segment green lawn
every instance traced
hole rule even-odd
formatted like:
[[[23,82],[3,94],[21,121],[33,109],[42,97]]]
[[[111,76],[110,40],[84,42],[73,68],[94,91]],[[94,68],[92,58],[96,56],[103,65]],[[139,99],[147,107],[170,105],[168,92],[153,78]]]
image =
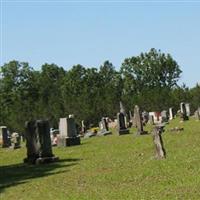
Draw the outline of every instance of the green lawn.
[[[78,146],[62,148],[54,147],[53,150],[55,155],[60,157],[60,161],[56,163],[36,166],[30,166],[23,164],[23,160],[26,156],[26,151],[25,147],[16,150],[6,149],[0,149],[0,199],[25,200],[29,200],[34,199],[39,200],[47,199],[51,200],[59,199],[64,200],[68,199],[87,200],[104,199],[108,200],[141,199],[200,199],[200,122],[191,120],[180,124],[178,119],[171,122],[166,127],[163,135],[163,139],[167,155],[166,160],[154,160],[154,148],[151,135],[136,137],[134,128],[130,131],[135,134],[119,136],[114,134],[110,136],[91,138],[82,140],[82,145]],[[184,127],[184,131],[180,133],[172,133],[167,130],[174,126]]]

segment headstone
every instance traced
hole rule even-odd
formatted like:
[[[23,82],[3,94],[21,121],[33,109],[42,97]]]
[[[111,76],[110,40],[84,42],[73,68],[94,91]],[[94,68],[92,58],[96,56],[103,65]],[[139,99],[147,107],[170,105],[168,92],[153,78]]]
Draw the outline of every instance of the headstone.
[[[71,115],[70,114],[68,118],[61,118],[59,124],[59,130],[60,134],[58,138],[58,146],[67,146],[80,145],[80,138],[77,133],[78,133],[76,126],[76,124],[73,116]]]
[[[27,156],[28,157],[24,159],[25,164],[26,163],[35,164],[36,160],[39,158],[40,154],[39,148],[40,148],[39,140],[39,136],[37,132],[36,131],[36,122],[34,121],[30,121],[25,123],[25,136],[26,140]]]
[[[122,114],[126,115],[125,109],[121,101],[120,102],[120,113],[124,113]]]
[[[185,103],[186,112],[186,116],[189,117],[190,117],[191,113],[190,112],[190,104],[189,103]]]
[[[2,148],[6,148],[11,146],[11,140],[6,126],[1,126],[0,129],[0,135],[2,142]]]
[[[174,118],[174,110],[171,106],[171,108],[169,108],[169,120],[175,119]]]
[[[197,122],[198,121],[200,120],[200,108],[199,108],[195,111],[194,115]]]
[[[106,118],[103,117],[99,124],[99,127],[100,129],[97,134],[99,136],[105,136],[111,134],[111,131],[109,131],[107,119],[106,121]]]
[[[169,121],[168,120],[167,111],[165,110],[164,109],[161,113],[161,123]]]
[[[25,164],[26,163],[35,164],[45,163],[54,162],[58,160],[58,157],[55,157],[52,152],[51,140],[50,135],[50,131],[49,122],[46,120],[38,120],[34,121],[31,121],[26,123],[26,137],[27,141],[26,145],[27,149],[27,158],[24,159]]]
[[[164,130],[163,131],[164,126],[162,125],[158,125],[157,127],[156,125],[153,131],[153,140],[155,147],[155,156],[157,159],[161,159],[166,158],[166,152],[164,148],[162,137],[162,135],[161,135]]]
[[[119,135],[128,134],[129,134],[129,131],[126,127],[125,121],[125,117],[123,113],[118,113],[117,116],[117,126]]]
[[[189,119],[186,112],[186,108],[185,103],[182,102],[180,105],[180,109],[181,111],[180,115],[181,121],[185,121]]]
[[[86,131],[86,127],[83,119],[81,122],[81,132],[84,136],[84,134]]]
[[[154,125],[154,119],[153,115],[149,115],[149,119],[148,123],[152,125]]]
[[[11,140],[13,147],[13,149],[16,149],[22,147],[20,146],[21,140],[21,135],[20,137],[19,133],[15,132],[13,134],[12,132]]]
[[[143,127],[143,123],[142,122],[140,110],[138,105],[135,105],[134,109],[135,121],[137,129],[137,135],[141,135],[146,133],[145,131],[144,133]]]
[[[148,120],[149,120],[149,116],[148,112],[144,111],[142,113],[142,121],[143,125],[147,124]]]

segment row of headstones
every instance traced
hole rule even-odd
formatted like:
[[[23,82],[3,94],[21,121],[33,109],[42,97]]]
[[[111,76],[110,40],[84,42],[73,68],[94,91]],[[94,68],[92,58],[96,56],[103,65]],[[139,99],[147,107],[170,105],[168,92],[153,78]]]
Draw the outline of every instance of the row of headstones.
[[[90,131],[91,130],[86,131],[85,129],[83,130],[84,138],[89,138],[95,136],[104,136],[112,134],[113,133],[109,130],[108,123],[108,119],[104,117],[102,117],[101,121],[99,123],[99,130],[98,132]],[[86,127],[85,126],[83,122],[82,120],[82,127]]]
[[[10,135],[8,130],[6,126],[1,126],[0,129],[0,136],[1,144],[2,148],[6,148],[11,147],[14,149],[20,148],[21,146],[20,147],[21,140],[21,136],[17,133],[15,132]]]

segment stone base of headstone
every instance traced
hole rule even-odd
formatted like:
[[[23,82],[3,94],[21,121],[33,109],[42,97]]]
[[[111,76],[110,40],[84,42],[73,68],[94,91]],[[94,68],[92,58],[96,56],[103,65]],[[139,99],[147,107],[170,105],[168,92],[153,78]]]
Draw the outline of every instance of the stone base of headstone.
[[[123,129],[118,131],[119,135],[122,135],[129,134],[129,130],[127,129]]]
[[[58,146],[66,146],[64,147],[69,146],[80,145],[80,137],[74,137],[68,138],[70,137],[66,138],[59,138],[58,141]]]
[[[19,145],[15,145],[14,144],[13,149],[17,149],[22,147]]]
[[[137,135],[147,135],[148,133],[148,131],[144,131],[140,132],[137,132]]]
[[[25,162],[23,163],[30,164],[35,164],[36,160],[40,157],[28,157],[23,160]]]
[[[43,164],[47,163],[56,162],[59,160],[59,157],[52,156],[50,157],[41,157],[33,158],[35,157],[30,158],[26,158],[24,159],[24,163],[29,164]]]
[[[111,135],[113,133],[110,131],[101,131],[97,133],[97,136],[102,136]]]
[[[41,159],[41,157],[37,159],[36,158],[35,164],[42,164],[56,162],[59,160],[59,157],[58,157],[52,156],[54,157],[42,157]]]

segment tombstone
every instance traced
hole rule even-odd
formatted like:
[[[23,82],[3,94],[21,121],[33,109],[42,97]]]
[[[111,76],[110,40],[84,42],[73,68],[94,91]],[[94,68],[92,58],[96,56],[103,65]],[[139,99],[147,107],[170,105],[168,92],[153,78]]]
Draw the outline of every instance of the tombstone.
[[[100,129],[97,134],[99,136],[103,136],[110,135],[111,134],[111,130],[110,132],[108,128],[108,123],[106,119],[106,118],[103,117],[101,121],[99,123],[99,127]]]
[[[200,119],[200,109],[198,108],[194,113],[194,114],[196,121],[199,121]]]
[[[148,123],[152,125],[154,125],[154,116],[153,115],[149,115],[149,119]]]
[[[46,120],[38,120],[34,121],[31,121],[26,123],[26,137],[27,143],[26,141],[27,153],[27,158],[23,159],[25,163],[34,164],[46,163],[58,161],[58,157],[55,157],[52,152],[51,140],[50,135],[50,129],[49,122]]]
[[[136,126],[137,130],[137,135],[139,135],[146,134],[146,133],[143,129],[143,123],[142,122],[140,110],[138,105],[135,105],[134,109],[135,121]]]
[[[153,132],[153,140],[155,147],[155,155],[156,159],[161,159],[166,158],[166,152],[164,148],[162,137],[162,135],[161,135],[164,130],[164,125],[160,124],[160,125],[155,126]]]
[[[168,121],[167,111],[165,110],[164,109],[161,113],[161,123],[165,122],[169,122]]]
[[[120,102],[120,113],[124,113],[122,114],[126,115],[125,109],[121,101]]]
[[[169,108],[169,120],[175,119],[174,118],[174,110],[171,106],[171,108]]]
[[[20,147],[21,139],[21,135],[20,137],[19,133],[15,132],[13,134],[12,132],[11,140],[13,148],[14,149],[20,148],[21,146]]]
[[[148,112],[144,111],[142,113],[142,121],[143,125],[146,125],[149,119],[149,115]]]
[[[186,108],[185,103],[182,102],[180,105],[180,109],[181,111],[180,115],[181,121],[185,121],[189,119],[186,113]]]
[[[86,127],[83,119],[81,122],[81,133],[84,135],[86,132]]]
[[[68,118],[61,118],[59,124],[59,130],[60,134],[58,138],[58,146],[67,146],[80,145],[80,138],[77,133],[78,133],[74,117],[71,115],[70,114]]]
[[[118,113],[117,116],[117,126],[119,135],[129,134],[129,131],[126,127],[125,121],[125,117],[123,113]]]
[[[24,159],[25,164],[26,163],[35,164],[36,160],[39,158],[40,154],[39,147],[40,149],[39,140],[39,136],[37,132],[36,131],[36,125],[35,121],[30,121],[25,123],[25,134],[26,142],[27,154],[27,158]]]
[[[190,104],[189,103],[185,103],[186,112],[186,116],[189,118],[191,114],[190,111]]]
[[[2,142],[2,148],[6,148],[11,146],[11,140],[9,134],[9,133],[6,126],[1,126],[0,129],[0,135]]]

